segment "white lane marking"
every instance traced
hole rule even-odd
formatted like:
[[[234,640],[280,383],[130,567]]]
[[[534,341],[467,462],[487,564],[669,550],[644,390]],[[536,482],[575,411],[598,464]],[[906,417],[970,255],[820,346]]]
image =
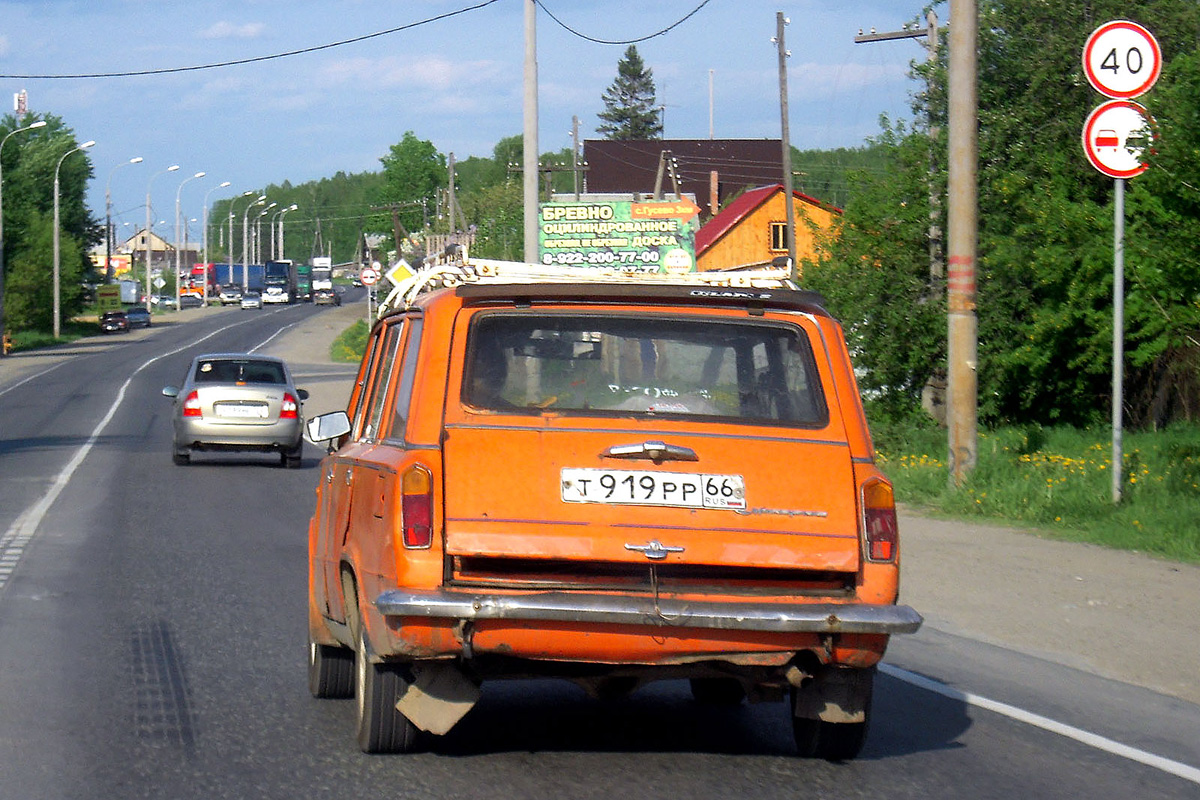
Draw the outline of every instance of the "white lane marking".
[[[1090,732],[1034,713],[1021,708],[953,688],[945,684],[888,664],[880,663],[879,670],[889,676],[951,699],[1003,715],[1015,720],[1074,740],[1096,749],[1152,767],[1200,785],[1200,769],[1138,749]]]
[[[241,320],[213,331],[202,337],[171,351],[160,354],[146,361],[135,369],[121,386],[113,403],[85,442],[58,474],[46,494],[32,506],[21,513],[0,539],[0,558],[3,562],[3,567],[0,571],[0,591],[4,587],[34,536],[44,517],[90,451],[116,412],[124,398],[127,389],[138,373],[157,361],[195,346],[220,333],[249,321]],[[65,361],[21,382],[26,382],[60,366]],[[282,328],[265,341],[270,341],[289,325]]]

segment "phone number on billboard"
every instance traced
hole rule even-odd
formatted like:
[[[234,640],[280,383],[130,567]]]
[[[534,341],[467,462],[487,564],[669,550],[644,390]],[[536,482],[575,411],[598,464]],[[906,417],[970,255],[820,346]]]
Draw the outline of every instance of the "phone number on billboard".
[[[645,250],[643,251],[618,251],[576,252],[556,252],[543,254],[542,261],[544,265],[622,265],[657,264],[661,258],[657,250]]]

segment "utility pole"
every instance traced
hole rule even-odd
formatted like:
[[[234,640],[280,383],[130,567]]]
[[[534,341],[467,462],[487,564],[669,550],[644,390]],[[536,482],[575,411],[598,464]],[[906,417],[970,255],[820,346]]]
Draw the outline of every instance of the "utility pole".
[[[977,462],[977,337],[976,294],[977,214],[977,0],[950,0],[951,20],[949,43],[948,276],[948,413],[950,478],[952,486],[961,486]]]
[[[579,138],[579,119],[576,114],[572,119],[572,147],[573,169],[573,178],[574,198],[575,202],[580,202],[580,196],[581,192],[580,183]]]
[[[538,259],[538,94],[536,48],[536,0],[524,0],[524,35],[525,43],[524,66],[523,139],[523,210],[524,260],[528,263],[536,263]]]
[[[784,29],[789,22],[780,11],[776,14],[777,29],[776,36],[773,41],[777,46],[780,90],[782,154],[786,216],[786,231],[787,247],[792,279],[798,279],[798,266],[796,262],[794,197],[789,123],[787,76],[787,59],[790,55],[785,46]]]

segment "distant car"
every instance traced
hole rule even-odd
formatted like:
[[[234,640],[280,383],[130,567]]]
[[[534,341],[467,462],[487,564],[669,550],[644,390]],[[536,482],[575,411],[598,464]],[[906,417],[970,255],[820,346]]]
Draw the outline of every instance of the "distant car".
[[[125,309],[125,315],[130,327],[151,327],[151,314],[144,306],[132,306]]]
[[[335,305],[340,306],[341,302],[341,298],[340,294],[332,289],[324,288],[315,290],[312,295],[312,302],[317,305]]]
[[[174,400],[173,427],[173,460],[176,465],[187,465],[195,451],[250,451],[279,453],[282,466],[293,468],[301,465],[303,420],[300,404],[308,398],[308,391],[297,389],[284,360],[269,356],[229,353],[200,355],[193,359],[181,387],[165,386],[161,392]]]
[[[261,296],[259,292],[254,290],[249,290],[242,295],[240,303],[242,309],[262,309],[263,305]]]
[[[176,302],[174,297],[163,295],[153,295],[150,299],[151,305],[161,306],[165,308],[172,308],[176,307]]]
[[[242,290],[240,286],[234,285],[229,285],[222,287],[219,297],[221,305],[236,305],[241,303],[242,299]]]
[[[288,304],[290,301],[290,295],[284,287],[276,286],[269,286],[261,293],[262,303],[281,304]]]
[[[201,296],[190,294],[185,294],[180,296],[180,308],[195,308],[203,306],[203,300]]]
[[[104,333],[121,332],[130,332],[130,322],[124,310],[112,310],[103,312],[99,320],[99,327]]]

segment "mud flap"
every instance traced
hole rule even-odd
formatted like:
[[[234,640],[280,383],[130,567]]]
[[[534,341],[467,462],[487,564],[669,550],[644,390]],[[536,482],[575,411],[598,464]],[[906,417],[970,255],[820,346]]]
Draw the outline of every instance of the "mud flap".
[[[831,723],[860,723],[865,721],[872,693],[875,667],[866,669],[856,668],[827,668],[818,673],[812,681],[794,692],[793,715],[798,718],[815,719]]]
[[[412,666],[413,677],[396,704],[396,709],[419,729],[437,735],[443,735],[453,728],[477,702],[481,693],[480,688],[466,677],[453,664],[424,664]]]

